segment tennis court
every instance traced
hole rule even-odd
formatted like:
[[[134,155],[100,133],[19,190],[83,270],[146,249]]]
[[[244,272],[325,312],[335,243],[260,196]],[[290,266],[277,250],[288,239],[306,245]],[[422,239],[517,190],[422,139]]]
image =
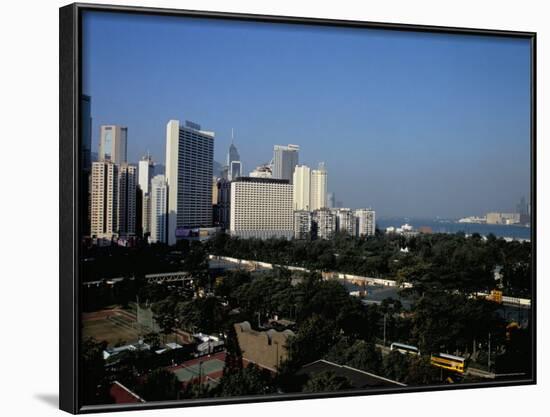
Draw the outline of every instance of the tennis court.
[[[83,330],[83,338],[92,337],[99,341],[106,341],[110,347],[121,342],[133,342],[138,339],[139,333],[136,328],[135,321],[131,315],[124,311],[115,309],[113,310],[104,310],[92,313],[84,313],[82,319]]]
[[[216,373],[222,372],[225,364],[224,361],[217,359],[211,359],[203,362],[201,366],[200,363],[195,363],[191,365],[181,367],[172,371],[176,376],[180,382],[187,382],[195,378],[199,378],[199,370],[203,377]]]

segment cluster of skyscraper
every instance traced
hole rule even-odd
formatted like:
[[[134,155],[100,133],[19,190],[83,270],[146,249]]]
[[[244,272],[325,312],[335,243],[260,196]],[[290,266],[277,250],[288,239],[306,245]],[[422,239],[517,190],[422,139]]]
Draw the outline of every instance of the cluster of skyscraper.
[[[324,163],[320,163],[317,169],[312,169],[308,166],[299,164],[299,153],[300,149],[298,145],[274,145],[273,158],[270,163],[259,166],[246,177],[237,177],[229,178],[225,175],[214,180],[214,186],[216,198],[215,223],[232,235],[245,238],[261,238],[278,237],[302,239],[310,239],[314,238],[329,239],[338,231],[345,232],[353,236],[369,236],[375,233],[375,212],[370,209],[362,209],[354,210],[335,207],[334,195],[327,201],[328,174]],[[233,161],[231,154],[234,147],[232,143],[228,157],[228,167]]]
[[[327,170],[322,162],[316,170],[299,163],[299,145],[274,145],[272,162],[258,167],[247,176],[242,176],[243,168],[238,151],[232,140],[221,175],[213,176],[214,132],[202,130],[200,125],[187,121],[183,125],[177,120],[170,120],[166,127],[165,175],[155,175],[155,165],[149,154],[136,165],[127,162],[128,128],[116,125],[104,125],[100,127],[98,160],[87,165],[83,163],[84,177],[88,176],[89,214],[89,228],[83,232],[101,243],[115,240],[124,244],[136,237],[148,238],[149,242],[162,242],[172,245],[179,239],[206,237],[219,230],[224,230],[232,235],[247,238],[283,237],[289,239],[330,238],[338,230],[357,236],[375,234],[375,212],[369,209],[328,208],[327,199]],[[90,153],[91,122],[87,122],[84,138],[86,152]]]
[[[187,121],[185,125],[176,120],[169,120],[166,130],[166,175],[154,175],[155,165],[149,155],[143,158],[137,166],[127,163],[127,127],[112,125],[101,126],[98,161],[91,164],[90,187],[90,235],[100,243],[116,240],[120,243],[128,241],[136,237],[148,237],[150,242],[162,242],[175,245],[177,239],[191,236],[213,226],[212,181],[214,138],[214,132],[202,131],[199,125]]]
[[[105,239],[110,240],[114,237],[125,239],[136,235],[136,203],[137,167],[127,163],[127,127],[109,125],[100,127],[99,161],[93,162],[91,172],[91,234],[99,239]]]

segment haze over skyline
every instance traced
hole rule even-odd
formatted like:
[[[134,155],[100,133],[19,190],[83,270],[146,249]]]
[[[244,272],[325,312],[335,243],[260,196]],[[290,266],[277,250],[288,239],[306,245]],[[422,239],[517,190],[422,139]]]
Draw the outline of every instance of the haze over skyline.
[[[458,217],[496,211],[512,211],[521,197],[530,197],[530,45],[528,40],[484,37],[304,26],[87,12],[83,20],[83,93],[92,96],[92,150],[97,152],[100,124],[120,124],[128,127],[128,161],[137,162],[149,149],[155,161],[164,165],[166,124],[170,119],[189,120],[199,123],[203,129],[215,131],[215,160],[223,163],[231,140],[231,128],[235,128],[235,142],[243,162],[245,174],[272,158],[274,144],[300,144],[300,163],[316,167],[318,162],[325,161],[329,174],[328,188],[348,207],[373,207],[379,216]]]

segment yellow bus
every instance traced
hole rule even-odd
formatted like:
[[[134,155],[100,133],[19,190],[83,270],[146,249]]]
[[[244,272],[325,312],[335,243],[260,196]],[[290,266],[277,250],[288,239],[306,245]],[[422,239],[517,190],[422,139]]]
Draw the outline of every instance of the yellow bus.
[[[459,373],[464,373],[465,367],[465,358],[457,356],[444,353],[440,353],[436,354],[431,354],[431,365]]]

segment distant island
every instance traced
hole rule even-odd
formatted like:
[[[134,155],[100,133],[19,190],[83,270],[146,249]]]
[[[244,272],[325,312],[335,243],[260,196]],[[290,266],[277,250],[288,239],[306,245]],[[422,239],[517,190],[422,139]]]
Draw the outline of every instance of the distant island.
[[[458,219],[457,223],[481,224],[504,225],[513,225],[530,226],[530,215],[527,213],[509,213],[491,212],[483,216],[470,216]]]

